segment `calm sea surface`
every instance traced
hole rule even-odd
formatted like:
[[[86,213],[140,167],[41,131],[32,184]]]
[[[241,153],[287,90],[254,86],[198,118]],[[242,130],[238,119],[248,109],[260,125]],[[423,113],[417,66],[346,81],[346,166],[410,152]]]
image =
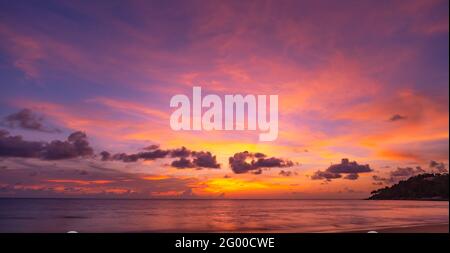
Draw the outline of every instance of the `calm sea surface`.
[[[415,201],[378,201],[356,200],[106,200],[54,199],[0,199],[0,232],[65,232],[73,230],[80,232],[331,232],[372,229],[387,227],[408,226],[441,223],[449,223],[449,202]]]

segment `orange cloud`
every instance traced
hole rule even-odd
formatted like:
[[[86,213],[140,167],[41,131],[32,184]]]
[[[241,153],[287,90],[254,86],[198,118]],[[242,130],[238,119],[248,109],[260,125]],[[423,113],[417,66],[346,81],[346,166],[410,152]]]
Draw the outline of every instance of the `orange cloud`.
[[[152,175],[150,176],[146,176],[142,177],[142,179],[151,181],[156,180],[163,180],[171,178],[169,176],[161,175]]]

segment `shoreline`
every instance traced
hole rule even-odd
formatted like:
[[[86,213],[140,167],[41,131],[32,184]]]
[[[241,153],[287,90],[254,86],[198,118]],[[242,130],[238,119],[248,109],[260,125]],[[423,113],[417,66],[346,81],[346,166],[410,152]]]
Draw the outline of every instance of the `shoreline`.
[[[408,226],[392,227],[378,228],[365,230],[361,230],[345,232],[343,233],[368,233],[372,231],[374,231],[377,233],[449,233],[449,223],[439,223],[437,224],[415,225]]]
[[[187,229],[183,230],[177,229],[179,230],[148,230],[110,231],[79,231],[79,233],[108,233],[141,234],[141,233],[148,234],[169,234],[173,233],[186,234],[198,233],[215,234],[219,233],[232,234],[250,234],[254,233],[259,234],[355,234],[378,233],[384,234],[391,233],[416,233],[420,234],[427,233],[442,233],[449,234],[449,223],[438,223],[436,224],[415,225],[391,227],[381,227],[370,229],[365,229],[333,231],[271,231],[249,230],[224,231],[194,230]],[[33,233],[68,233],[65,231],[30,231]],[[0,233],[30,233],[30,232],[22,232],[0,231]]]

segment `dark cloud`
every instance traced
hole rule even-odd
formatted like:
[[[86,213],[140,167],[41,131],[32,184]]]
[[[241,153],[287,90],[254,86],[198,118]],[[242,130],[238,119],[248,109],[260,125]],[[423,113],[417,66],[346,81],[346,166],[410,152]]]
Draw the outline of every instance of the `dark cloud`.
[[[345,179],[352,180],[357,180],[359,178],[359,174],[355,173],[352,173],[347,175],[343,178]]]
[[[409,177],[426,172],[419,166],[415,167],[417,168],[407,167],[403,167],[405,168],[399,167],[395,170],[390,172],[390,175],[393,177]]]
[[[181,147],[181,148],[170,150],[170,153],[171,157],[187,157],[191,155],[191,151],[184,147]]]
[[[390,119],[389,117],[389,121],[393,122],[396,121],[407,119],[407,118],[408,117],[404,116],[398,114],[393,115]]]
[[[102,162],[103,161],[105,161],[110,160],[111,156],[111,155],[110,153],[106,151],[102,151],[100,154]]]
[[[323,180],[330,181],[333,179],[341,178],[343,176],[339,174],[327,171],[323,171],[319,170],[315,172],[311,177],[312,180]]]
[[[254,169],[250,163],[246,162],[246,160],[250,155],[250,153],[246,151],[244,152],[234,154],[234,156],[229,158],[229,163],[234,173],[238,174],[243,173],[245,173]]]
[[[28,141],[23,140],[21,136],[9,136],[9,132],[0,129],[0,157],[40,157],[44,149],[45,145],[46,144],[42,142]]]
[[[446,168],[445,164],[442,162],[438,162],[433,160],[431,161],[430,162],[429,167],[434,171],[438,173],[445,173],[449,171]]]
[[[138,154],[131,154],[129,155],[125,153],[118,153],[111,156],[111,160],[119,160],[125,162],[137,162],[139,158]]]
[[[166,150],[156,149],[157,150],[143,152],[135,153],[136,154],[117,153],[113,155],[106,151],[101,152],[100,154],[102,158],[100,159],[103,161],[113,160],[117,161],[130,162],[136,162],[141,159],[142,160],[153,160],[157,159],[164,158],[168,155],[170,151]]]
[[[220,164],[217,163],[216,156],[214,156],[209,152],[199,151],[201,152],[193,152],[192,155],[194,156],[193,163],[196,167],[209,168],[220,168]]]
[[[53,160],[66,159],[78,157],[93,156],[93,150],[89,145],[86,134],[79,131],[71,134],[66,141],[55,140],[48,143],[44,142],[28,141],[23,140],[21,136],[10,136],[8,132],[0,129],[0,156],[7,157],[13,157],[38,158],[48,160]]]
[[[329,167],[324,171],[316,171],[314,175],[310,178],[313,180],[323,180],[330,181],[333,179],[341,178],[343,176],[340,174],[348,174],[342,178],[350,180],[357,180],[359,177],[359,173],[367,173],[373,171],[368,164],[364,165],[360,165],[355,161],[350,162],[347,158],[342,159],[340,164],[334,164]]]
[[[237,174],[246,173],[250,172],[256,174],[261,174],[262,172],[261,168],[286,167],[291,167],[295,164],[291,161],[273,157],[265,159],[266,155],[261,153],[251,153],[247,151],[243,151],[245,152],[235,153],[234,156],[229,158],[229,163],[233,172]]]
[[[289,177],[294,175],[298,175],[297,174],[296,172],[281,170],[279,173],[279,175]]]
[[[254,153],[254,157],[257,158],[264,158],[267,156],[264,154],[259,152],[255,152],[257,153]]]
[[[145,150],[149,151],[159,149],[160,146],[156,144],[152,144],[154,145],[150,145],[148,146],[143,148],[143,150]]]
[[[87,140],[87,136],[84,132],[78,131],[73,133],[68,137],[66,141],[62,141],[56,140],[51,142],[47,144],[44,150],[42,158],[50,160],[69,159],[69,158],[82,157],[92,156],[94,153]]]
[[[7,116],[3,119],[2,124],[8,127],[13,128],[20,128],[30,130],[53,133],[61,131],[59,129],[47,127],[43,125],[43,117],[37,115],[29,109],[23,109],[18,112],[11,114]]]
[[[259,158],[255,161],[253,165],[257,167],[269,168],[272,167],[291,167],[294,165],[292,161],[286,161],[282,159],[273,157],[269,158]]]
[[[153,160],[162,158],[166,157],[169,153],[169,151],[165,150],[157,149],[153,151],[143,152],[138,153],[138,157],[141,159],[146,160]]]
[[[388,176],[386,177],[375,175],[372,177],[375,182],[381,182],[385,184],[393,184],[397,183],[402,180],[408,179],[410,177],[427,172],[419,166],[418,166],[414,168],[410,167],[398,167],[394,170],[390,171]]]
[[[200,168],[220,168],[220,164],[217,163],[216,156],[213,156],[210,152],[206,152],[202,151],[198,152],[193,151],[190,155],[194,158],[193,159],[189,159],[185,157],[182,157],[177,160],[174,160],[171,164],[171,166],[178,168],[195,168],[193,167]]]
[[[183,157],[179,158],[181,159],[175,160],[171,163],[171,167],[172,166],[176,168],[191,168],[195,167],[191,160]]]
[[[172,161],[171,166],[178,168],[220,168],[220,164],[217,163],[216,156],[213,156],[210,152],[200,151],[192,151],[184,147],[173,149],[164,150],[159,148],[159,146],[151,146],[144,149],[150,151],[141,152],[134,154],[118,153],[113,155],[106,151],[100,153],[102,161],[111,161],[136,162],[141,159],[144,160],[153,160],[158,159],[165,158],[169,156],[172,158],[180,158],[177,160]]]
[[[343,158],[340,164],[335,164],[330,166],[327,170],[327,171],[335,173],[352,173],[352,174],[356,173],[360,173],[371,172],[372,171],[369,165],[360,165],[356,162],[355,161],[351,162],[347,159]]]
[[[377,175],[373,175],[372,178],[374,182],[373,184],[375,185],[392,184],[396,183],[395,179],[392,177],[385,177]]]

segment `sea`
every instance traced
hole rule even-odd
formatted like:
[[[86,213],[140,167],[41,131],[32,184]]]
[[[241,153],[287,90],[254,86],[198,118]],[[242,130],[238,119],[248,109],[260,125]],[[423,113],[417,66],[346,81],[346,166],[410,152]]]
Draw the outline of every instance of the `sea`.
[[[271,233],[286,232],[290,233],[317,232],[339,232],[372,230],[395,227],[402,227],[449,223],[449,201],[439,201],[347,200],[233,200],[229,199],[209,200],[205,199],[187,200],[152,200],[106,199],[12,199],[2,198],[0,202],[0,233],[65,233],[72,231],[83,233],[104,232],[108,233],[131,232],[254,232]]]

